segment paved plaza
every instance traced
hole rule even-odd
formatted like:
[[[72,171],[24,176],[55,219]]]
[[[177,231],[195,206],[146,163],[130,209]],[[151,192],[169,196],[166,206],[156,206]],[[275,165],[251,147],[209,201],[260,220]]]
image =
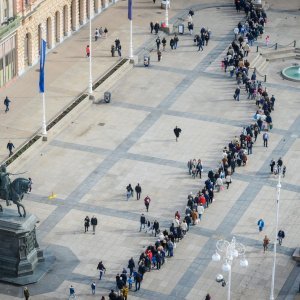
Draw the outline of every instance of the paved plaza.
[[[49,133],[48,140],[29,150],[8,168],[11,173],[26,172],[33,180],[33,192],[25,196],[24,203],[28,211],[39,217],[37,235],[46,257],[56,257],[50,272],[36,284],[29,286],[32,299],[67,299],[69,285],[75,286],[78,299],[99,299],[115,286],[115,277],[127,264],[129,257],[138,258],[148,245],[155,242],[155,238],[139,229],[139,219],[142,212],[151,220],[157,219],[162,229],[169,227],[177,210],[183,213],[189,192],[195,193],[203,186],[209,170],[217,168],[222,156],[222,149],[235,136],[240,134],[242,127],[251,123],[256,107],[253,101],[248,100],[243,90],[240,103],[232,98],[237,83],[221,70],[221,61],[228,46],[234,36],[233,29],[244,17],[243,13],[237,14],[231,1],[174,1],[169,14],[173,23],[186,16],[190,6],[195,10],[194,23],[196,32],[203,26],[211,29],[212,37],[202,53],[198,51],[190,34],[179,35],[179,49],[171,51],[168,45],[159,63],[154,48],[155,35],[150,35],[148,27],[149,21],[164,20],[164,11],[150,1],[137,1],[134,39],[136,55],[140,55],[140,61],[108,90],[112,93],[112,103],[95,104],[87,100],[83,109]],[[299,231],[300,192],[299,157],[300,145],[299,84],[281,79],[280,70],[294,62],[281,60],[267,65],[268,82],[264,84],[270,93],[276,96],[275,110],[272,114],[274,127],[270,134],[269,148],[265,148],[260,134],[246,166],[237,168],[229,189],[216,194],[214,203],[205,211],[201,223],[192,228],[184,239],[178,243],[175,253],[159,271],[154,270],[146,274],[140,292],[130,292],[128,299],[204,299],[209,292],[213,300],[225,300],[228,290],[215,281],[216,275],[222,272],[221,264],[211,260],[218,239],[230,239],[234,236],[245,245],[249,266],[245,269],[240,268],[238,259],[234,264],[232,271],[232,299],[251,300],[269,299],[271,284],[273,251],[263,252],[262,241],[265,234],[270,237],[272,251],[275,235],[276,194],[277,177],[270,174],[269,161],[282,157],[287,168],[287,174],[282,180],[279,227],[287,233],[283,245],[278,247],[275,291],[276,299],[295,299],[300,280],[300,267],[290,258],[295,248],[300,246]],[[51,118],[87,87],[88,70],[84,52],[88,28],[84,28],[47,55],[47,117]],[[13,100],[10,112],[5,115],[2,109],[0,123],[1,161],[7,157],[5,145],[10,138],[18,147],[40,128],[40,96],[36,93],[37,75],[36,66],[0,92],[2,99],[7,93]],[[128,51],[127,23],[126,1],[117,3],[93,21],[102,26],[109,24],[109,37],[95,45],[94,78],[99,77],[119,59],[110,57],[109,48],[117,36],[121,39],[124,56]],[[269,1],[268,20],[265,34],[270,34],[272,41],[285,45],[296,39],[300,46],[300,13],[297,1],[291,1],[284,7],[281,1]],[[19,299],[23,297],[23,288],[0,283],[0,300]],[[201,157],[204,167],[203,177],[194,179],[188,175],[187,160]],[[135,197],[126,202],[126,187],[130,182],[133,187],[139,182],[143,190],[141,200],[137,201]],[[99,223],[95,234],[84,232],[83,220],[87,216],[97,216]],[[107,270],[102,281],[98,280],[97,264],[102,259]],[[144,51],[150,51],[151,64],[148,69],[142,65]],[[175,141],[173,129],[176,125],[183,129],[179,141]],[[257,222],[262,217],[267,225],[262,233],[258,233]],[[147,194],[152,198],[148,214],[142,200]],[[90,283],[96,280],[96,296],[91,295]],[[249,62],[255,58],[256,44],[251,49]],[[102,95],[101,85],[96,92],[97,98]],[[257,44],[263,44],[264,36]],[[49,200],[52,193],[57,196]]]

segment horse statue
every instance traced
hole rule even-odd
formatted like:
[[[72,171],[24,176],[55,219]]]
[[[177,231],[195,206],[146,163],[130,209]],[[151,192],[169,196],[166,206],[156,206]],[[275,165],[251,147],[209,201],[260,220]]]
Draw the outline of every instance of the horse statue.
[[[30,185],[31,184],[29,180],[24,178],[17,178],[12,182],[11,183],[8,177],[9,173],[5,173],[7,174],[8,181],[9,180],[6,185],[2,186],[0,184],[0,199],[6,200],[7,205],[10,205],[10,201],[17,205],[18,211],[20,217],[26,217],[26,212],[25,208],[20,202],[23,198],[24,194],[28,192]],[[20,207],[22,207],[23,211],[23,215],[20,211]],[[0,206],[0,211],[4,211],[1,205]],[[0,172],[2,175],[3,173],[4,172]]]

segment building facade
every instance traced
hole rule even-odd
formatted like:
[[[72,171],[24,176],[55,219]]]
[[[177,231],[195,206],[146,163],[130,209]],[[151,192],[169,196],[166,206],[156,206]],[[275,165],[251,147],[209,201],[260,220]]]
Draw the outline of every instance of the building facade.
[[[18,18],[18,13],[16,3],[14,0],[0,0],[0,87],[4,85],[17,75],[17,52],[16,48],[17,40],[17,30],[20,24],[20,18]]]
[[[37,63],[39,59],[40,42],[42,37],[46,41],[48,49],[51,49],[61,42],[89,21],[95,14],[99,14],[101,11],[117,1],[118,0],[0,0],[0,16],[1,20],[0,33],[0,87],[4,85],[15,76],[23,74],[31,66]]]

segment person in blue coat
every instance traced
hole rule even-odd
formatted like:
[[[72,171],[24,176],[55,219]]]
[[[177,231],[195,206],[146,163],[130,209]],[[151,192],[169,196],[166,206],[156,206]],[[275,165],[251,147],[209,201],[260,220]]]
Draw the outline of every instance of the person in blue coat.
[[[259,231],[260,233],[263,229],[265,225],[264,220],[262,219],[260,219],[257,224],[259,229]]]

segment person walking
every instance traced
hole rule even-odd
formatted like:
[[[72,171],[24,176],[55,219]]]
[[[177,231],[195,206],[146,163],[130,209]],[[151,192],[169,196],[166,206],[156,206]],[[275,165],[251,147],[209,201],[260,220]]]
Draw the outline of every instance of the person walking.
[[[101,26],[99,29],[99,37],[101,38],[103,34],[103,28]]]
[[[238,85],[235,91],[234,96],[233,96],[236,101],[239,101],[240,100],[239,96],[240,98],[240,88]]]
[[[158,22],[156,22],[154,26],[155,33],[157,36],[159,28],[160,27]]]
[[[120,46],[120,42],[119,38],[116,38],[115,41],[115,49],[118,49],[119,44]]]
[[[179,137],[182,130],[178,127],[176,126],[173,131],[174,131],[175,136],[176,138],[176,142],[177,142]]]
[[[140,290],[140,286],[142,279],[142,277],[140,273],[136,272],[135,273],[135,277],[134,275],[135,283],[135,291]]]
[[[9,156],[13,155],[13,150],[12,152],[13,148],[15,148],[14,144],[10,141],[9,141],[7,145],[7,149],[9,150]]]
[[[111,52],[113,58],[115,55],[115,46],[113,45],[111,45]]]
[[[174,49],[177,49],[178,45],[179,39],[176,33],[174,36],[174,40],[173,38],[174,42]]]
[[[140,233],[142,228],[145,229],[146,223],[146,219],[144,214],[142,212],[140,219],[140,231],[139,229]]]
[[[280,229],[277,235],[277,240],[278,238],[279,245],[282,245],[282,241],[285,237],[285,232],[284,231]]]
[[[172,51],[174,48],[174,40],[172,37],[170,40],[170,45]]]
[[[264,147],[268,147],[269,134],[266,132],[264,132],[263,137],[263,141]]]
[[[130,276],[132,276],[134,268],[135,268],[135,263],[133,258],[132,256],[128,262],[128,267],[130,271]]]
[[[277,162],[277,164],[278,174],[281,170],[283,165],[283,161],[281,157],[280,157]]]
[[[99,37],[99,32],[98,28],[96,28],[94,36],[95,38],[96,43]]]
[[[263,240],[263,245],[264,253],[268,250],[268,246],[270,242],[270,240],[267,236],[266,234]]]
[[[259,231],[260,233],[263,229],[265,225],[264,220],[262,219],[260,219],[257,224],[259,229]]]
[[[210,294],[207,294],[205,298],[205,300],[211,300],[211,298]]]
[[[27,287],[24,287],[24,291],[23,291],[25,299],[26,300],[28,300],[30,296],[30,295],[29,291]]]
[[[152,34],[154,29],[154,25],[152,21],[150,22],[150,26],[151,34]]]
[[[270,170],[273,175],[274,172],[275,160],[274,162],[273,158],[270,163]]]
[[[165,51],[166,44],[167,42],[165,38],[166,37],[163,37],[162,42],[163,47],[163,51]]]
[[[28,192],[31,192],[32,190],[32,185],[33,183],[31,178],[29,176],[28,180],[29,180],[28,188]]]
[[[108,30],[105,26],[104,33],[104,38],[106,38],[108,33]]]
[[[232,183],[231,174],[229,171],[225,179],[226,181],[227,189],[228,189],[230,184]]]
[[[138,183],[135,188],[137,199],[138,200],[140,200],[140,198],[142,190],[140,184]]]
[[[161,60],[162,54],[160,50],[157,51],[158,58],[158,62],[162,61]]]
[[[196,40],[197,41],[198,51],[200,51],[200,48],[202,52],[203,50],[203,44],[202,39],[198,36]]]
[[[148,213],[150,203],[151,201],[150,197],[147,195],[144,200],[144,203],[147,211]]]
[[[75,288],[71,285],[69,289],[69,299],[76,299],[76,297]]]
[[[117,300],[118,298],[118,296],[116,292],[112,289],[108,296],[109,296],[109,299],[112,300]]]
[[[127,194],[127,202],[131,196],[132,198],[133,196],[133,189],[130,183],[126,188]]]
[[[125,300],[129,299],[128,298],[129,289],[127,285],[125,283],[125,285],[122,290],[122,295],[124,299]]]
[[[201,221],[203,213],[204,213],[204,205],[203,207],[202,203],[200,203],[197,209],[198,210],[199,220]]]
[[[92,294],[95,295],[96,286],[95,282],[92,282],[91,286]]]
[[[247,147],[248,155],[252,154],[253,143],[251,139],[247,141]]]
[[[6,96],[4,100],[4,104],[6,108],[5,107],[5,112],[6,114],[9,110],[9,107],[11,102],[7,96]]]
[[[122,55],[121,50],[121,45],[120,43],[117,49],[119,57],[123,56]]]
[[[153,229],[155,234],[155,238],[156,236],[159,232],[159,223],[156,219],[153,224]]]
[[[90,220],[88,216],[86,216],[84,220],[84,222],[85,234],[88,230],[90,225]]]
[[[161,41],[159,35],[156,39],[157,50],[161,49],[160,48]]]
[[[98,223],[97,219],[94,215],[91,219],[91,224],[93,228],[93,234],[95,234],[96,227]]]
[[[282,175],[284,179],[286,172],[286,166],[284,164],[282,171]]]
[[[99,270],[99,280],[101,280],[104,273],[105,273],[106,269],[102,261],[101,261],[98,263],[97,270]]]
[[[90,57],[90,47],[88,44],[86,47],[86,57]]]

